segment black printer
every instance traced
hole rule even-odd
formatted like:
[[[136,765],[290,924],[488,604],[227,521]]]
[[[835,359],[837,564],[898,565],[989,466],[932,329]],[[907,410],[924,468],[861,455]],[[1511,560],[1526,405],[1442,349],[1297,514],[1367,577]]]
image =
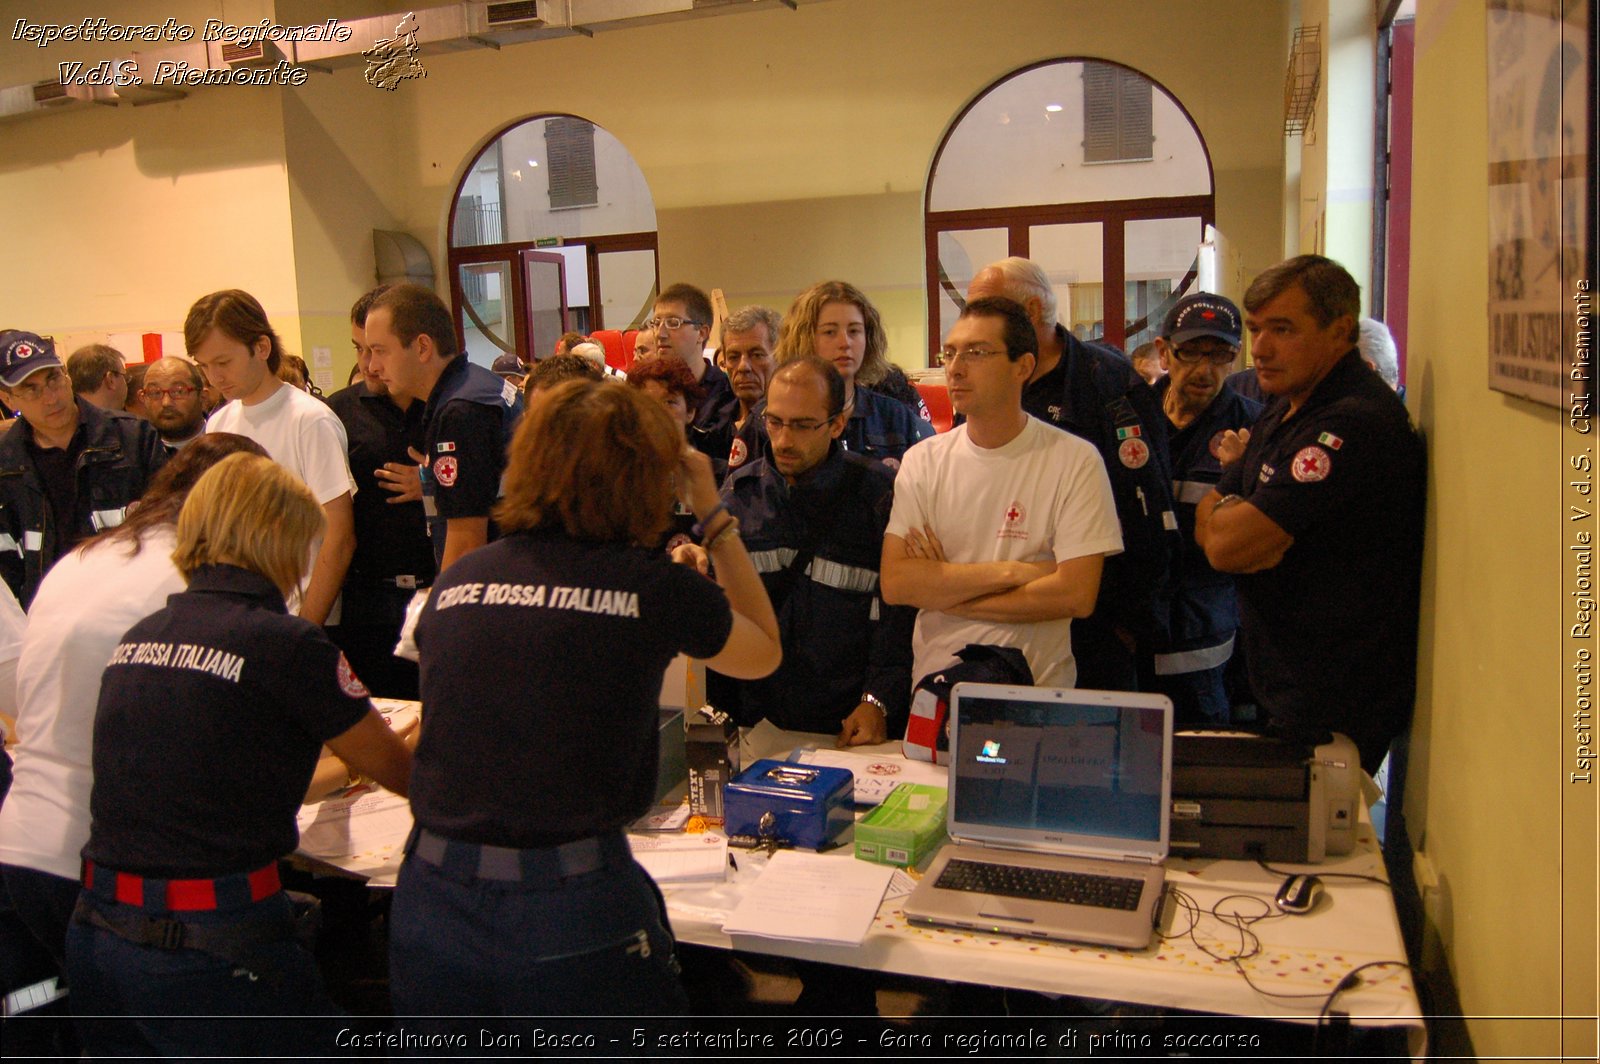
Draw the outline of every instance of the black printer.
[[[1360,761],[1353,741],[1335,732],[1319,742],[1233,731],[1193,730],[1174,732],[1170,845],[1171,856],[1313,863],[1352,851],[1360,799]]]

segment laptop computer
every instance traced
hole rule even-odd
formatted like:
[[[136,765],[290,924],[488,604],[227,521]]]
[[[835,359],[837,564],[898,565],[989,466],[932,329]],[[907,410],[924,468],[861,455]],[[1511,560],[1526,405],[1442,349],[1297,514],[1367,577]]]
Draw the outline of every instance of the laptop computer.
[[[951,690],[947,842],[903,907],[907,921],[1134,949],[1149,946],[1165,877],[1162,863],[1168,852],[1173,706],[1164,695],[960,683]]]

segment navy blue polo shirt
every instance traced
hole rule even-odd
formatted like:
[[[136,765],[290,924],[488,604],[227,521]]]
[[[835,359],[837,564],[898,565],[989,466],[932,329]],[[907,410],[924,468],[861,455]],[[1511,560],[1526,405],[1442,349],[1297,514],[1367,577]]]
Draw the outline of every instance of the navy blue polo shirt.
[[[1340,731],[1356,740],[1368,771],[1376,768],[1389,741],[1408,725],[1414,701],[1418,613],[1425,488],[1424,449],[1397,396],[1351,349],[1290,419],[1286,400],[1275,399],[1255,425],[1243,458],[1225,471],[1215,490],[1224,495],[1238,494],[1295,538],[1276,567],[1236,577],[1249,678],[1261,705],[1276,723],[1294,729]]]
[[[731,608],[722,589],[687,566],[674,564],[658,549],[573,539],[559,532],[518,532],[462,557],[438,579],[416,629],[427,718],[417,751],[409,798],[417,824],[446,837],[474,843],[523,848],[551,846],[620,829],[650,808],[656,788],[659,694],[664,672],[677,652],[708,659],[724,647],[733,624]]]
[[[423,430],[424,403],[415,400],[403,411],[389,396],[374,394],[360,380],[330,397],[327,403],[345,426],[348,442],[349,465],[358,489],[353,500],[356,546],[345,580],[346,587],[366,587],[397,576],[413,576],[421,587],[431,582],[435,563],[424,522],[423,506],[421,501],[395,504],[375,474],[386,463],[416,465],[408,449],[421,453],[426,445]]]
[[[424,476],[424,502],[436,561],[443,561],[447,520],[455,518],[488,517],[499,497],[509,444],[524,407],[515,387],[489,370],[471,363],[464,354],[450,359],[430,395],[423,417],[428,468]]]
[[[320,627],[286,612],[283,596],[264,576],[232,565],[207,565],[192,573],[187,590],[169,597],[167,606],[131,628],[115,651],[103,677],[94,730],[92,826],[83,856],[106,868],[158,878],[210,878],[255,870],[295,850],[298,840],[296,817],[324,743],[356,726],[372,707],[366,690]]]

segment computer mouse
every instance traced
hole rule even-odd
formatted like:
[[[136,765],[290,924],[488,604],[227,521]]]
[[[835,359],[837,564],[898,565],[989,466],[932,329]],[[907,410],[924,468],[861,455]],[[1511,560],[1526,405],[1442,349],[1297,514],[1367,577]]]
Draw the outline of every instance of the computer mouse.
[[[1275,904],[1280,912],[1292,915],[1301,915],[1309,913],[1317,904],[1324,892],[1323,882],[1318,876],[1309,874],[1296,874],[1288,877],[1279,888],[1275,897]]]

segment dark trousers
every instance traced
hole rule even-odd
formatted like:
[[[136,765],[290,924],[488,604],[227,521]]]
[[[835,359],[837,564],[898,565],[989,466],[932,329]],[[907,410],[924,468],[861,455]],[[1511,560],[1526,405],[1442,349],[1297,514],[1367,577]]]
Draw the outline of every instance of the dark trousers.
[[[1172,700],[1175,710],[1175,723],[1180,726],[1228,725],[1231,717],[1231,707],[1226,685],[1228,665],[1224,663],[1213,668],[1182,673],[1157,675],[1152,672],[1146,688],[1166,695]]]
[[[248,965],[193,949],[167,949],[131,942],[110,930],[74,920],[67,933],[67,960],[73,1008],[81,1037],[90,1056],[328,1056],[335,1045],[340,1011],[327,996],[314,958],[292,935],[294,916],[290,899],[281,892],[237,910],[174,913],[143,912],[209,928],[232,926],[243,930],[266,924],[283,928],[282,936],[250,947]],[[107,914],[132,908],[84,894],[86,904]]]
[[[49,953],[58,968],[58,974],[65,976],[65,937],[80,888],[77,881],[17,865],[0,865],[5,887],[14,911],[31,934]]]
[[[1071,623],[1071,645],[1077,671],[1076,687],[1096,690],[1139,691],[1138,672],[1134,653],[1119,639],[1110,621],[1097,617],[1074,619]]]
[[[631,859],[621,867],[605,867],[537,890],[525,883],[478,879],[468,871],[437,867],[412,854],[402,866],[391,911],[390,982],[395,1016],[409,1029],[443,1031],[475,1026],[438,1017],[576,1015],[666,1015],[687,1013],[689,1001],[679,981],[674,939],[663,920],[663,903],[652,879]]]

